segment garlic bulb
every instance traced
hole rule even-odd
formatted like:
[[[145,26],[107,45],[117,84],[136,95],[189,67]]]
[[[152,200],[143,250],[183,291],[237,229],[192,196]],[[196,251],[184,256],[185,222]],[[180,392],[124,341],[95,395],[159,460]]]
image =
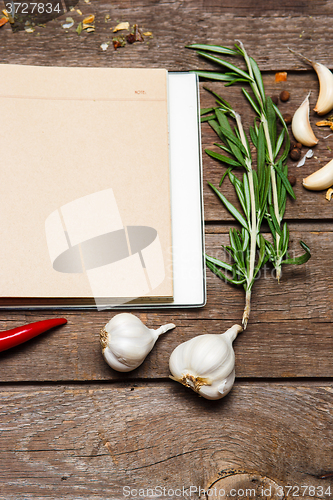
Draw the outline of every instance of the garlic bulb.
[[[242,331],[242,326],[235,325],[221,335],[211,334],[206,334],[195,337],[188,341],[177,346],[170,356],[169,365],[172,374],[171,378],[194,390],[202,396],[207,399],[215,400],[224,397],[231,389],[234,383],[235,377],[235,357],[232,343],[238,333]]]
[[[175,324],[167,324],[156,330],[150,329],[145,326],[138,317],[129,313],[120,313],[111,319],[100,332],[100,339],[103,355],[107,363],[114,369],[121,372],[127,372],[135,369],[141,364],[152,349],[159,335],[175,327]]]
[[[321,168],[307,177],[307,178],[303,179],[303,185],[306,189],[313,190],[323,190],[328,188],[333,185],[333,159]]]
[[[309,119],[309,94],[305,99],[301,105],[294,114],[291,125],[293,134],[296,140],[305,146],[311,147],[317,144],[318,140],[315,136],[312,130]]]

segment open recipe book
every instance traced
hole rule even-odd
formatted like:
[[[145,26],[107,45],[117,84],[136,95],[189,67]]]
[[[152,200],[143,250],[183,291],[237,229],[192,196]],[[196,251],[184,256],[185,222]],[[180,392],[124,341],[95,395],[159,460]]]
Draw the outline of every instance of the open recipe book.
[[[2,161],[0,191],[0,225],[2,233],[0,281],[0,307],[10,308],[127,307],[157,307],[202,306],[205,302],[205,287],[200,139],[197,80],[195,75],[187,73],[170,73],[162,69],[67,68],[0,65],[0,81]]]

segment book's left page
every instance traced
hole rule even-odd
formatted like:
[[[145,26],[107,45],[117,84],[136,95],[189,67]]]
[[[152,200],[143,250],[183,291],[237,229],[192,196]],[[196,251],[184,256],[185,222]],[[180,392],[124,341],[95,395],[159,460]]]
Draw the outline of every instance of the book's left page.
[[[2,240],[0,248],[0,297],[5,298],[99,299],[114,297],[124,301],[141,297],[145,300],[172,300],[173,294],[167,98],[167,71],[160,69],[57,68],[13,65],[0,65],[1,149],[0,216]]]

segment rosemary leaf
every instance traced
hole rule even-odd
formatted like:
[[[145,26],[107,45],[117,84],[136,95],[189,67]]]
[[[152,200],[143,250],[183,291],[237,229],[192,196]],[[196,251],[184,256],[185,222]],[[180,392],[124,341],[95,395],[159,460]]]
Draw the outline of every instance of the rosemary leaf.
[[[228,68],[242,77],[247,81],[251,81],[253,80],[250,76],[250,75],[231,63],[228,62],[220,58],[206,53],[199,50],[198,52],[197,50],[197,54],[211,61],[224,66]]]
[[[282,264],[294,264],[298,265],[303,264],[307,262],[311,256],[310,250],[308,246],[302,241],[300,241],[301,248],[302,247],[305,251],[306,252],[302,255],[298,257],[293,258],[289,258],[285,260],[282,261]]]
[[[259,89],[260,94],[262,101],[263,104],[265,104],[266,97],[265,94],[264,86],[260,70],[255,60],[251,57],[249,59],[257,85]]]
[[[207,261],[208,261],[220,267],[221,267],[230,272],[233,272],[233,267],[229,264],[216,258],[209,256],[206,254],[205,256]]]
[[[245,282],[245,278],[241,280],[232,279],[227,276],[227,275],[223,273],[212,263],[206,259],[206,263],[208,268],[212,271],[215,272],[213,273],[222,279],[223,279],[235,285],[240,285],[244,283]]]
[[[296,199],[296,197],[291,185],[288,179],[279,166],[275,165],[275,170],[276,170],[284,185],[287,191],[293,199]]]
[[[238,55],[238,51],[235,50],[230,48],[216,45],[204,44],[192,44],[185,47],[187,48],[199,50],[205,50],[222,54],[229,55]]]
[[[228,210],[233,216],[245,229],[249,230],[248,224],[247,222],[237,209],[227,200],[223,194],[218,191],[211,183],[207,183],[213,190]]]
[[[205,151],[208,155],[225,163],[232,165],[232,166],[241,167],[242,165],[238,162],[229,157],[225,156],[210,150],[206,149]]]
[[[242,87],[242,92],[243,92],[245,96],[248,100],[253,108],[257,113],[259,116],[260,112],[260,111],[253,99],[247,91],[243,88]]]

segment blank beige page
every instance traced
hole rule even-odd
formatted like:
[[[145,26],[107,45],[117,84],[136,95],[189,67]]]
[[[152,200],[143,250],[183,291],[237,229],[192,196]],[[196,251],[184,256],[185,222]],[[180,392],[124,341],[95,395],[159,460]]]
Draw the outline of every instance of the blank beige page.
[[[167,71],[160,69],[67,68],[0,65],[1,148],[0,223],[2,238],[0,249],[0,296],[8,297],[92,297],[92,291],[86,273],[59,272],[53,268],[45,232],[45,223],[50,214],[58,211],[62,218],[68,204],[81,198],[111,189],[118,208],[120,220],[123,226],[149,226],[157,231],[164,259],[165,278],[154,290],[150,289],[148,297],[172,297],[172,263],[167,104]],[[55,236],[55,245],[62,240]],[[104,210],[111,209],[107,203]]]

